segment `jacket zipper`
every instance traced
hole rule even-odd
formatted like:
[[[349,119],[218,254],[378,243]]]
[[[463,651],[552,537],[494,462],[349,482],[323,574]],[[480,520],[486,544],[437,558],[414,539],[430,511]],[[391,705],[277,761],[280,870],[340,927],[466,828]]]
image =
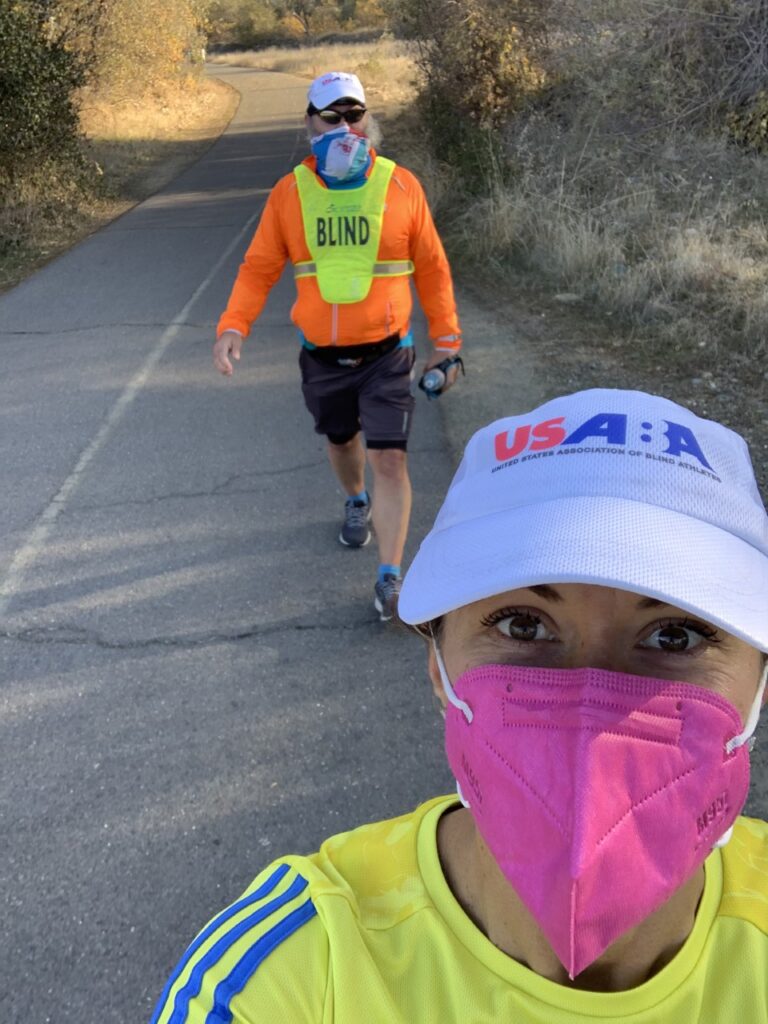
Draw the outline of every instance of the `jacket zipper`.
[[[332,320],[331,325],[331,342],[334,346],[337,344],[338,328],[338,306],[334,303],[331,308],[331,316]]]

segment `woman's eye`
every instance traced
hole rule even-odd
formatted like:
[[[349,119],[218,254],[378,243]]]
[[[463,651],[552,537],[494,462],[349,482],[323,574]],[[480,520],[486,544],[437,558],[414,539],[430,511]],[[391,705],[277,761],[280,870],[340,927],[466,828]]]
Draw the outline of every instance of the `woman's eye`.
[[[706,640],[717,642],[716,630],[703,624],[693,623],[666,623],[661,624],[641,642],[640,646],[675,653],[679,653],[692,650]]]
[[[515,613],[498,619],[492,624],[503,634],[517,641],[527,642],[553,639],[552,635],[547,629],[541,619],[534,615],[527,613]]]

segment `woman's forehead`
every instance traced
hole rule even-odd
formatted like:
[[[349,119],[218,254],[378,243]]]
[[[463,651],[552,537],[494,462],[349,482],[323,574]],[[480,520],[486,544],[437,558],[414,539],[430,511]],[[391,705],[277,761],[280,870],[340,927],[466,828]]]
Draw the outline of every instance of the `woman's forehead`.
[[[470,608],[477,606],[499,606],[511,602],[536,600],[557,606],[574,605],[578,607],[593,606],[602,608],[610,606],[627,610],[641,611],[664,608],[675,609],[677,606],[637,592],[598,584],[566,582],[562,583],[534,584],[529,586],[511,589],[483,599],[465,607]]]

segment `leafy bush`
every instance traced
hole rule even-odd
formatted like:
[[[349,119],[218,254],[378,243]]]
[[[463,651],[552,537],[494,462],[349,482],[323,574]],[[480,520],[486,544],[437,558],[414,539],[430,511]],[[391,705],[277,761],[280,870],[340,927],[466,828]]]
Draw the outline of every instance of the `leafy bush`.
[[[8,181],[13,179],[27,166],[49,153],[56,153],[59,158],[78,160],[78,119],[73,98],[75,90],[83,81],[84,71],[81,61],[60,42],[50,37],[44,15],[32,5],[23,6],[11,0],[0,0],[0,175]]]
[[[287,0],[211,0],[207,12],[208,38],[211,46],[219,50],[235,47],[260,49],[282,45],[289,47],[303,45],[311,41],[315,44],[344,42],[350,40],[363,41],[378,38],[389,23],[383,4],[387,0],[301,0],[294,2]]]
[[[768,92],[761,90],[748,102],[742,105],[741,109],[730,111],[726,119],[726,123],[729,134],[732,139],[750,151],[768,153]]]
[[[418,63],[424,73],[426,85],[421,97],[425,124],[435,151],[444,159],[460,168],[470,186],[480,181],[489,160],[498,164],[500,138],[499,129],[513,112],[521,108],[530,96],[540,88],[543,78],[539,60],[546,47],[546,0],[436,0],[397,0],[396,8],[402,28],[418,41],[420,52]]]
[[[119,98],[147,93],[158,84],[164,85],[200,66],[199,58],[204,44],[204,16],[202,0],[112,0],[104,9],[93,41],[93,68],[91,77],[96,87]]]
[[[284,35],[280,28],[275,7],[267,0],[214,0],[208,7],[206,21],[209,41],[213,46],[232,45],[248,48],[277,45],[281,42]]]

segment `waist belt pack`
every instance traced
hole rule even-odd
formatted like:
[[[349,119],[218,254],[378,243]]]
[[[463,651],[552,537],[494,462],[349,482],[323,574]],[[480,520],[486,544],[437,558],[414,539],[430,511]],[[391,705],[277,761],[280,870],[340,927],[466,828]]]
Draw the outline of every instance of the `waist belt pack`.
[[[328,346],[306,349],[310,356],[325,365],[355,368],[384,356],[397,347],[401,339],[399,333],[395,333],[377,342],[358,345]]]

